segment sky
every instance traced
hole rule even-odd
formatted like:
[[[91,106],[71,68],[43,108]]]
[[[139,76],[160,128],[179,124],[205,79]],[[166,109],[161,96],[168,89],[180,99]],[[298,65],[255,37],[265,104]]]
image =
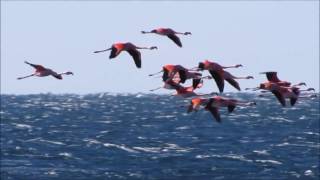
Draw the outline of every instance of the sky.
[[[70,93],[82,94],[107,92],[130,93],[147,93],[152,89],[163,85],[161,78],[151,78],[148,74],[160,71],[165,64],[179,64],[188,68],[195,67],[198,63],[207,59],[225,66],[239,64],[244,66],[236,69],[227,69],[230,73],[236,76],[243,76],[252,75],[256,79],[250,80],[239,80],[241,88],[255,87],[260,83],[266,81],[266,77],[258,72],[271,71],[277,71],[280,79],[296,83],[303,82],[319,91],[319,1],[285,1],[281,2],[271,1],[216,1],[212,2],[202,1],[154,1],[150,2],[138,1],[105,2],[99,1],[46,1],[42,2],[36,1],[1,1],[1,94]],[[130,55],[122,52],[116,59],[108,60],[109,52],[105,53],[93,54],[94,51],[109,48],[114,42],[131,42],[138,46],[157,46],[159,50],[141,50],[142,56],[142,68],[137,70]],[[33,77],[18,81],[17,77],[31,74],[35,70],[22,62],[27,61],[36,64],[40,64],[58,72],[67,71],[73,71],[75,76],[65,76],[63,80],[57,80],[52,77]],[[170,28],[182,32],[191,32],[192,36],[179,36],[184,47],[180,48],[166,37],[153,34],[140,34],[142,30],[151,30],[160,27]],[[202,88],[196,91],[202,93],[218,91],[216,84],[211,80],[206,80]],[[237,92],[230,85],[226,83],[224,92]],[[158,93],[172,94],[173,91],[162,89]],[[192,84],[188,81],[185,85]]]

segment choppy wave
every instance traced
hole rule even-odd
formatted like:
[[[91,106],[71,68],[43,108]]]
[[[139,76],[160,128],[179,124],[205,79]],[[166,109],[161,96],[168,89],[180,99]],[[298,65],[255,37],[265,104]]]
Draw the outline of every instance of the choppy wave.
[[[186,179],[319,179],[319,153],[320,147],[319,136],[319,98],[299,100],[295,107],[282,108],[273,96],[260,98],[257,94],[236,93],[229,93],[229,97],[256,101],[257,107],[237,107],[233,113],[229,114],[226,109],[221,109],[222,124],[213,120],[211,114],[205,111],[200,111],[188,114],[185,107],[190,103],[185,99],[165,95],[143,94],[134,94],[100,93],[84,95],[69,94],[59,95],[48,94],[26,95],[1,95],[1,179]]]

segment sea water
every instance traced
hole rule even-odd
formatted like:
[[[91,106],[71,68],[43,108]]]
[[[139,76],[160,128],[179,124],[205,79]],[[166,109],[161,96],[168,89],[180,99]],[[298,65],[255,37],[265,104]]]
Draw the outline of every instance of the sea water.
[[[260,98],[257,94],[235,93],[227,94],[228,97],[237,99],[255,101],[258,105],[249,107],[237,107],[230,115],[224,107],[220,109],[222,123],[217,123],[209,112],[204,110],[189,114],[185,111],[191,100],[167,95],[143,94],[122,94],[100,93],[83,95],[67,94],[1,95],[1,180],[14,179],[138,179],[247,179],[255,180],[264,179],[319,179],[319,152],[320,148],[319,137],[319,98],[298,100],[295,106],[282,107],[273,95]]]

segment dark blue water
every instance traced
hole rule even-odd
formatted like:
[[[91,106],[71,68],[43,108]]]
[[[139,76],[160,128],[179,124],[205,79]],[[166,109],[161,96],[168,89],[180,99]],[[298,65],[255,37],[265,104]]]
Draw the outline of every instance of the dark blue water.
[[[293,107],[282,108],[273,96],[261,98],[253,94],[230,94],[230,97],[257,101],[257,107],[238,107],[229,116],[225,109],[221,109],[222,124],[215,122],[209,113],[205,111],[189,114],[180,106],[189,102],[185,100],[164,95],[122,94],[59,95],[45,94],[37,95],[1,95],[1,180],[10,179],[185,179],[266,179],[319,179],[319,152],[320,148],[319,135],[319,98],[301,100]]]

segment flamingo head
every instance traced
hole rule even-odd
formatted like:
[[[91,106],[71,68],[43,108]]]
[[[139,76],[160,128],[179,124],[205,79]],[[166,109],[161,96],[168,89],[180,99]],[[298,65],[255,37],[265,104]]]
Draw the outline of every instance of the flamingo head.
[[[252,76],[247,76],[246,79],[254,79],[254,77]]]
[[[313,88],[308,88],[307,91],[315,91],[315,89]]]
[[[302,86],[307,86],[305,82],[300,82],[300,83],[296,85],[301,86],[304,85]]]
[[[148,49],[151,49],[149,50],[158,49],[157,46],[153,46]]]
[[[74,75],[73,72],[68,71],[66,72],[60,74],[70,75]]]
[[[242,67],[244,66],[240,64],[238,64],[234,66],[237,67],[235,68]]]
[[[191,32],[185,32],[184,35],[192,35]]]

